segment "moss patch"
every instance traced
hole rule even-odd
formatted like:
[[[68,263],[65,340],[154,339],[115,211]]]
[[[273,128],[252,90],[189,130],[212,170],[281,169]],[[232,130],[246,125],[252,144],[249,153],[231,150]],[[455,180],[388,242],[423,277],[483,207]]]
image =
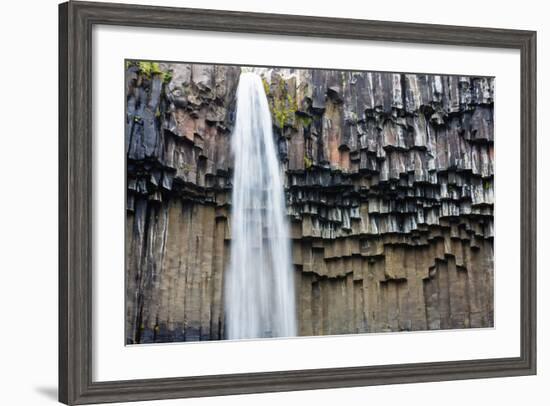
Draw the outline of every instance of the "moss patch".
[[[313,166],[313,162],[311,158],[309,158],[306,154],[304,157],[304,165],[307,170]]]
[[[266,96],[268,96],[269,98],[270,92],[270,87],[266,79],[262,75],[262,78],[261,78],[264,89]]]
[[[147,78],[151,78],[154,75],[158,75],[163,73],[160,69],[160,67],[158,63],[154,62],[148,62],[140,61],[138,64],[139,69],[141,74],[147,77]]]
[[[155,76],[160,76],[163,82],[167,83],[171,81],[173,76],[171,71],[162,71],[158,62],[139,61],[127,60],[125,64],[127,69],[133,66],[136,66],[142,76],[150,80]]]
[[[263,77],[262,80],[269,102],[272,113],[276,126],[282,130],[287,124],[292,124],[295,117],[295,114],[298,109],[296,98],[289,92],[287,84],[282,78],[278,78],[278,82],[273,91]]]
[[[311,126],[313,120],[311,116],[303,114],[296,114],[296,118],[298,122],[302,125],[302,127],[306,128]]]

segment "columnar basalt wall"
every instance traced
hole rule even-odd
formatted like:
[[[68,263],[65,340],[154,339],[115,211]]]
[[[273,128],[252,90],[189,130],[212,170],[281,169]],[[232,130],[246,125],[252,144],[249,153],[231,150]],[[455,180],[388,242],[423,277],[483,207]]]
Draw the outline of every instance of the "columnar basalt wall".
[[[493,158],[493,78],[318,70],[253,68],[262,75],[271,110],[280,158],[286,173],[286,200],[291,225],[300,335],[309,335],[481,327],[493,326]],[[232,167],[230,144],[238,79],[242,67],[209,65],[132,62],[127,65],[127,114],[126,125],[127,181],[126,277],[127,285],[127,343],[138,343],[224,339],[223,279],[230,252],[231,175]]]

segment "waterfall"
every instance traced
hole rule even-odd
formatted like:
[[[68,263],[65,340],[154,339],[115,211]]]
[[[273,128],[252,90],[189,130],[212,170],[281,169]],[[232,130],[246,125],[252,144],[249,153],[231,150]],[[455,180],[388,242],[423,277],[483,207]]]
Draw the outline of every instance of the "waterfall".
[[[282,169],[279,164],[272,129],[271,116],[263,84],[259,76],[251,72],[243,72],[240,76],[237,93],[236,123],[232,137],[232,150],[234,157],[234,171],[232,195],[231,236],[231,257],[225,283],[226,333],[228,339],[296,336],[295,294],[288,222],[286,215]]]

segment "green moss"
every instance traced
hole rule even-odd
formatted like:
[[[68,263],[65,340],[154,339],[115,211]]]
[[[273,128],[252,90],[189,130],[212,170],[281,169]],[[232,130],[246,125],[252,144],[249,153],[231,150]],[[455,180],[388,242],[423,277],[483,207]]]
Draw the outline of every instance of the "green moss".
[[[280,76],[275,86],[270,86],[266,78],[262,76],[261,80],[269,103],[270,110],[272,114],[274,123],[277,127],[283,130],[286,124],[293,124],[293,119],[298,119],[303,126],[306,127],[310,125],[312,120],[308,115],[303,115],[299,116],[295,113],[298,111],[298,103],[296,97],[291,94],[288,89],[287,84]]]
[[[139,61],[133,60],[126,60],[125,63],[125,68],[128,69],[132,67],[137,67],[139,70],[140,63]]]
[[[269,98],[270,92],[270,87],[266,79],[262,75],[262,78],[261,78],[264,89],[266,96],[268,96]]]
[[[287,107],[285,101],[280,99],[275,99],[273,102],[273,113],[275,117],[276,122],[279,128],[283,129],[285,124],[290,116],[291,111]]]
[[[160,67],[159,63],[155,62],[139,61],[131,60],[125,60],[125,68],[128,69],[131,67],[137,67],[141,75],[145,78],[150,80],[155,76],[160,76],[161,79],[165,84],[170,82],[173,77],[173,73],[171,70],[167,71],[162,71]]]
[[[292,109],[295,113],[298,109],[297,99],[292,97],[288,92],[287,95],[287,102],[291,109]]]
[[[163,80],[164,83],[168,83],[172,81],[173,76],[171,71],[169,71],[164,73]]]
[[[311,126],[313,120],[311,116],[302,114],[296,114],[296,118],[298,122],[302,125],[302,127],[306,128]]]
[[[273,115],[277,124],[277,125],[282,130],[292,117],[293,118],[297,110],[297,102],[288,91],[285,81],[280,78],[275,94],[270,95],[271,102],[270,103]]]
[[[304,165],[307,170],[313,166],[313,162],[311,158],[309,158],[306,154],[304,157]]]
[[[164,82],[171,80],[171,72],[163,72],[160,68],[159,63],[153,62],[139,61],[137,64],[140,74],[149,79],[150,79],[154,76],[160,75]]]

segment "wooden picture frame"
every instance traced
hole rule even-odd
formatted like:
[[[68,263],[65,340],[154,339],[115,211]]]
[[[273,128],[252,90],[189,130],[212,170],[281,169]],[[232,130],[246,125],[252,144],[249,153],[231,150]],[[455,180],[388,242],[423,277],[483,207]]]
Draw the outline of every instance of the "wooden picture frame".
[[[68,404],[129,401],[285,391],[510,376],[531,375],[536,373],[536,32],[514,30],[405,23],[285,15],[79,2],[71,2],[59,5],[59,401]],[[518,49],[521,56],[521,271],[521,355],[516,358],[485,359],[360,367],[318,369],[122,381],[94,382],[92,376],[92,114],[92,27],[96,24],[126,26],[288,35],[430,44]]]

